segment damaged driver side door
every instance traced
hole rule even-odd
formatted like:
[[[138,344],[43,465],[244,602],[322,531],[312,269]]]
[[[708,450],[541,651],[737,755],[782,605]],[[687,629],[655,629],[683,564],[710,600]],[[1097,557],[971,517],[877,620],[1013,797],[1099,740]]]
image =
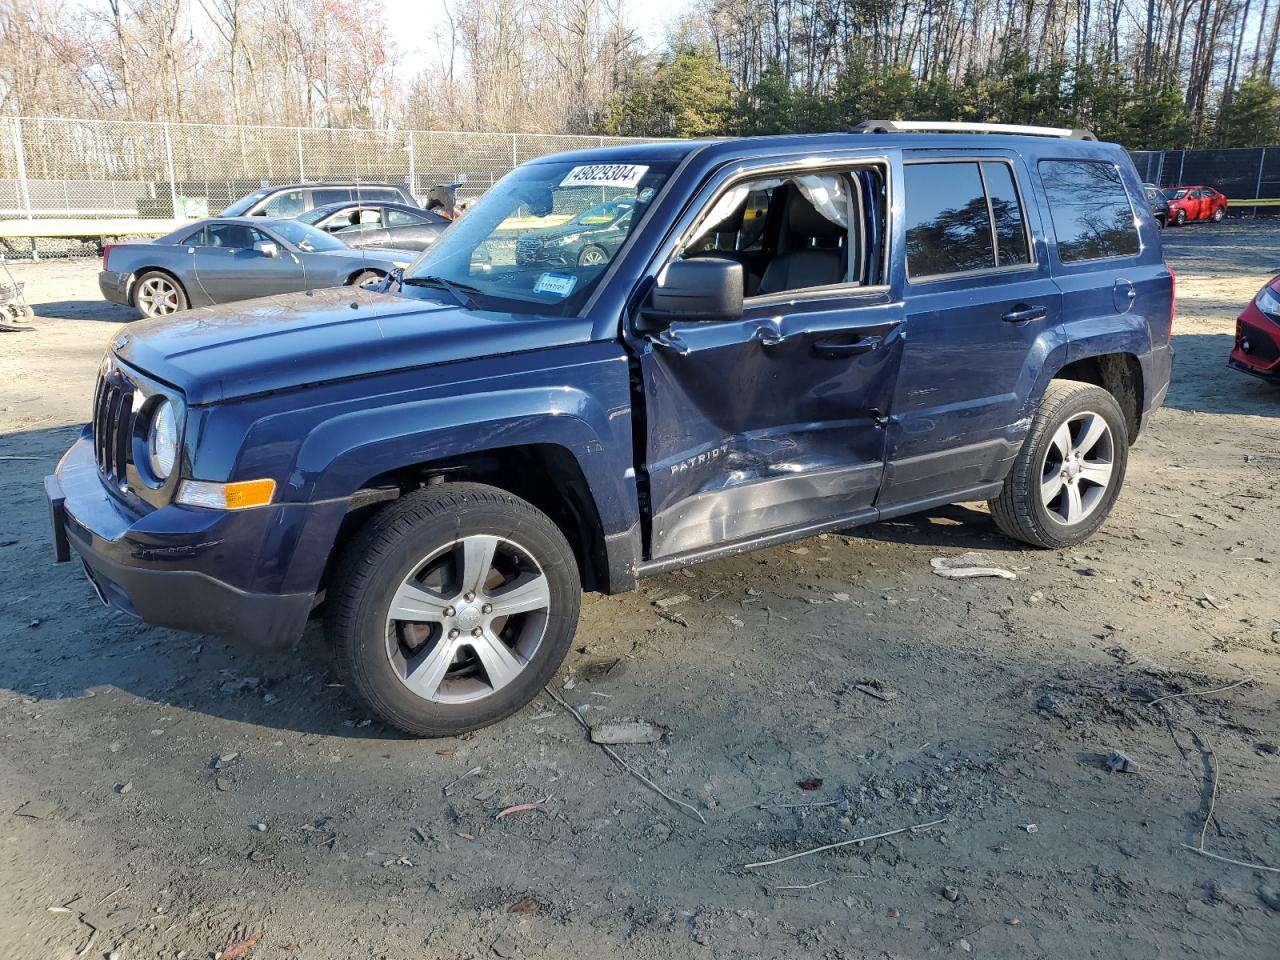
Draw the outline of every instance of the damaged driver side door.
[[[663,329],[646,333],[639,345],[646,415],[643,479],[648,491],[648,559],[654,561],[738,543],[753,545],[872,516],[885,467],[885,426],[903,347],[901,284],[886,253],[893,165],[881,153],[877,159],[736,172],[706,186],[698,210],[666,261],[707,257],[731,260],[743,266],[744,298],[740,317],[710,322],[673,316]]]

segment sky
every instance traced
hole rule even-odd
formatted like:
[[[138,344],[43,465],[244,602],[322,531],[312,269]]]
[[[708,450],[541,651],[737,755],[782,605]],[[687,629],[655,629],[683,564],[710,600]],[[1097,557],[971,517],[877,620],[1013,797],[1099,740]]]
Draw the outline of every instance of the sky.
[[[448,23],[441,12],[445,6],[445,0],[383,0],[391,25],[412,24],[413,30],[393,30],[396,44],[401,56],[398,72],[402,79],[408,80],[435,57],[437,48],[435,39],[430,32],[430,23]],[[664,40],[667,25],[690,4],[693,0],[625,0],[624,13],[628,22],[649,50],[656,49]]]

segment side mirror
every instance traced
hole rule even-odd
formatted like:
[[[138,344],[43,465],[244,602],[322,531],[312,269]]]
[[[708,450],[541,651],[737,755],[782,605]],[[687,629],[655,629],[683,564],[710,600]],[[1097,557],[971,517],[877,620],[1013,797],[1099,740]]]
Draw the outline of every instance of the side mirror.
[[[718,258],[696,258],[676,261],[668,265],[664,275],[652,289],[647,304],[641,311],[644,329],[660,329],[675,321],[713,322],[737,319],[743,315],[743,268],[739,262]]]
[[[266,241],[255,241],[253,245],[253,250],[258,253],[269,258],[274,258],[278,256],[279,250],[278,246],[274,242]]]

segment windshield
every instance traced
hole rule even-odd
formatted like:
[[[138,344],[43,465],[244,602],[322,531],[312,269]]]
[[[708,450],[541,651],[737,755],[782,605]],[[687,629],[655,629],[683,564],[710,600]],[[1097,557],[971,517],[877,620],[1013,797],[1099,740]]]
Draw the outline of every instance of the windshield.
[[[435,276],[467,290],[478,306],[518,313],[569,314],[584,304],[670,174],[673,164],[548,162],[526,164],[504,177],[449,228],[449,241],[430,248],[404,274],[408,286]]]
[[[281,220],[273,223],[271,228],[303,252],[323,252],[350,249],[343,241],[316,228],[293,220]]]
[[[221,215],[227,217],[240,216],[244,215],[256,204],[270,193],[270,190],[259,190],[243,197],[222,211]]]
[[[1176,200],[1184,198],[1188,192],[1188,188],[1166,188],[1163,192],[1166,199],[1169,200]]]
[[[293,219],[298,222],[310,225],[314,225],[323,219],[341,208],[341,204],[337,205],[321,206],[300,214]]]

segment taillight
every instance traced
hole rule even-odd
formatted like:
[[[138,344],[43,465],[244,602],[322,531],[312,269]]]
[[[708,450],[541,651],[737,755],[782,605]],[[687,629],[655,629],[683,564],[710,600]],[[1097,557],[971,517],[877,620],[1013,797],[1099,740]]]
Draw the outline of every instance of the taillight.
[[[1171,268],[1169,268],[1171,283],[1170,297],[1171,296],[1167,343],[1171,341],[1172,332],[1176,310],[1176,272]]]
[[[103,247],[102,268],[104,271],[109,269],[108,264],[110,253],[118,245],[114,244],[108,244]]]

